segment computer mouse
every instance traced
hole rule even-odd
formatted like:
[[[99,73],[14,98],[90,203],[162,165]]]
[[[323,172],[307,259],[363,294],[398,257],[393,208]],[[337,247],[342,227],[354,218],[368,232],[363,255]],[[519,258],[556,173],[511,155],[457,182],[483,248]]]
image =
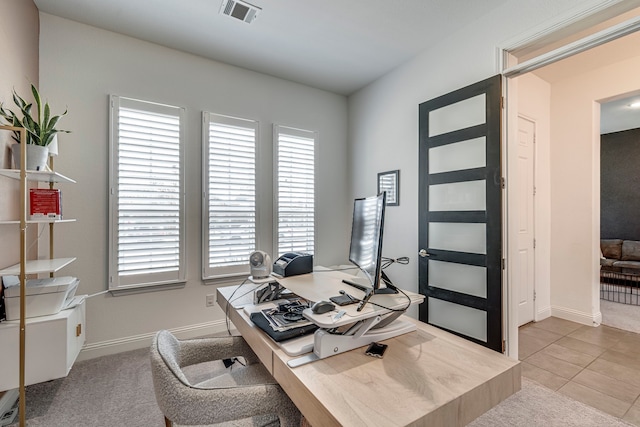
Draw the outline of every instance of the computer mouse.
[[[326,313],[335,309],[335,305],[332,303],[328,301],[317,301],[311,308],[312,312],[315,314],[321,314]]]

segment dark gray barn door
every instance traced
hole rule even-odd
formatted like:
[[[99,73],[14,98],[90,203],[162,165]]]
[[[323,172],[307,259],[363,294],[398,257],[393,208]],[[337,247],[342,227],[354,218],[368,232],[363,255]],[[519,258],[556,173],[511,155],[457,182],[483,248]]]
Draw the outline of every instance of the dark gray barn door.
[[[497,351],[503,351],[502,317],[502,265],[501,146],[501,75],[488,79],[420,104],[419,109],[419,291],[428,298],[420,307],[420,320],[441,328]]]

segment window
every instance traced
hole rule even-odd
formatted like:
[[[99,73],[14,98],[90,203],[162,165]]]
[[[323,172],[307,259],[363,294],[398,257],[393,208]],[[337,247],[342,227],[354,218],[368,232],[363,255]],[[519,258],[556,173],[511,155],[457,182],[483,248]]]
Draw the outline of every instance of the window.
[[[203,116],[204,163],[203,240],[203,279],[229,276],[248,273],[248,260],[250,253],[257,248],[256,225],[257,221],[256,204],[256,149],[258,129],[258,122],[250,120],[224,116],[205,112]]]
[[[116,96],[111,96],[110,166],[109,289],[113,291],[134,290],[141,287],[174,284],[185,281],[185,245],[183,155],[185,135],[184,126],[184,109],[180,108]]]
[[[315,246],[315,156],[317,135],[315,132],[274,125],[274,143],[276,147],[276,218],[277,229],[274,234],[277,240],[277,246],[278,255],[288,252],[304,252],[313,254]]]

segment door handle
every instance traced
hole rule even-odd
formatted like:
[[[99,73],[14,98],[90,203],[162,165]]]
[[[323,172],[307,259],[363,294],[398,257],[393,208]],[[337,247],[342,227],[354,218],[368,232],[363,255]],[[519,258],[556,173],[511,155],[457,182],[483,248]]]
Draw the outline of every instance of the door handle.
[[[430,255],[425,249],[421,249],[419,252],[419,256],[424,258],[425,257],[429,257]]]

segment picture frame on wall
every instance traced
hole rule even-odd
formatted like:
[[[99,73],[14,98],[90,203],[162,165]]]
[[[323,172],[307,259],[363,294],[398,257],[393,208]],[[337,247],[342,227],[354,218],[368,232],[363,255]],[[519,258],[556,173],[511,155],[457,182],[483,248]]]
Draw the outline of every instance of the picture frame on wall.
[[[400,174],[400,170],[394,170],[390,171],[378,173],[378,181],[377,186],[378,194],[384,191],[386,192],[386,206],[399,206],[400,202],[399,184]]]

